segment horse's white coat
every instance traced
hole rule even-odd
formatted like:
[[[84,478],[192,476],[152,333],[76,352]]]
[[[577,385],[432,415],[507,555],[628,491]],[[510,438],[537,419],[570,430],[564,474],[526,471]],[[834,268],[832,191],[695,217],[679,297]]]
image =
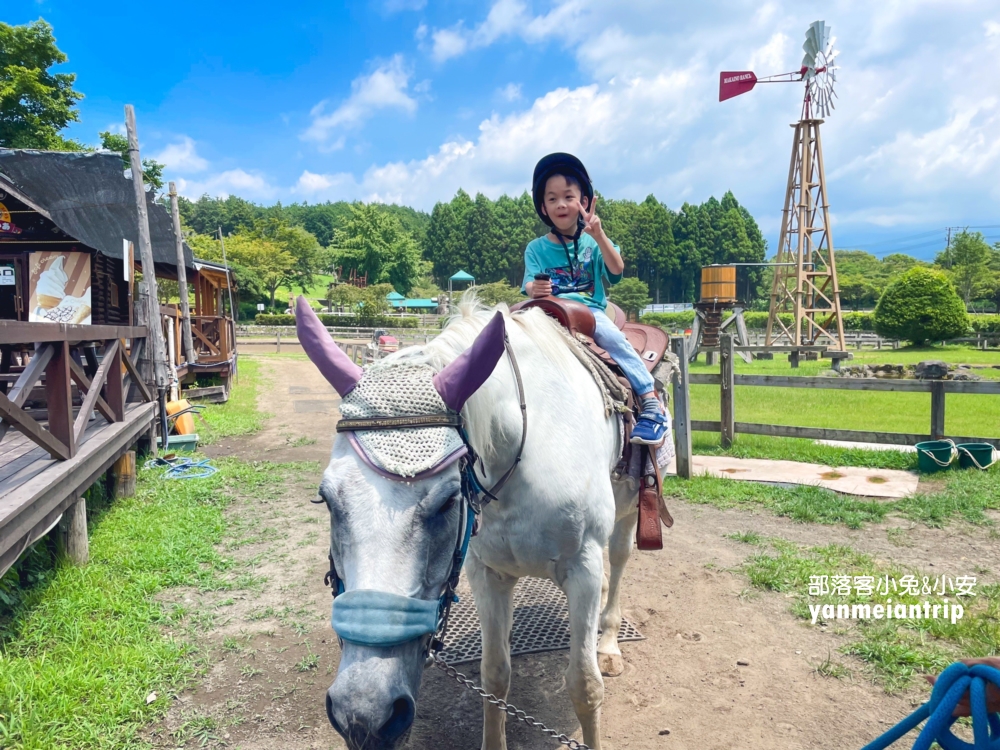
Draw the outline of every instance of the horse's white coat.
[[[520,576],[551,578],[567,594],[571,623],[571,652],[565,681],[588,746],[600,749],[600,712],[604,691],[601,671],[620,673],[622,665],[616,638],[620,622],[619,593],[622,572],[631,550],[636,520],[635,489],[609,478],[620,449],[617,421],[604,415],[601,395],[590,373],[572,356],[555,324],[537,310],[506,317],[507,331],[523,378],[529,428],[522,460],[495,502],[484,506],[480,533],[472,540],[466,566],[483,629],[482,683],[487,691],[506,698],[510,679],[509,635],[512,623],[512,590]],[[458,512],[446,505],[459,489],[457,465],[431,479],[410,483],[393,482],[377,475],[359,461],[343,436],[338,436],[321,490],[331,509],[333,550],[348,589],[371,588],[425,598],[437,597],[447,575],[459,525]],[[483,459],[487,487],[504,473],[514,459],[521,436],[521,416],[510,361],[504,356],[485,385],[468,401],[463,411],[473,446]],[[376,731],[382,716],[377,708],[356,706],[358,688],[382,693],[390,705],[400,690],[416,696],[411,663],[420,653],[404,647],[376,657],[371,650],[346,645],[336,681],[330,690],[339,726],[363,719]],[[400,351],[392,360],[423,360],[440,369],[468,347],[492,315],[464,302],[461,316],[427,346]],[[505,749],[505,715],[484,703],[483,750]],[[610,540],[611,572],[606,582],[601,551]],[[601,613],[602,584],[607,592],[607,604]],[[598,624],[604,633],[598,644]]]

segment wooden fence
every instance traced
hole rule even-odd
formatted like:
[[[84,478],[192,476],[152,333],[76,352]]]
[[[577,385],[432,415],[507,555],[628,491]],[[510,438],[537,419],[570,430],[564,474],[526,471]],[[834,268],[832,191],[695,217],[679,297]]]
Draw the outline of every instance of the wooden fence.
[[[67,511],[71,517],[69,553],[75,560],[86,559],[86,525],[81,494],[143,434],[148,433],[155,417],[155,397],[139,374],[136,364],[138,346],[148,334],[145,327],[10,322],[0,325],[0,543],[0,575]],[[131,343],[131,358],[125,347]]]
[[[824,440],[846,441],[896,445],[912,445],[929,440],[949,438],[955,442],[974,442],[989,443],[1000,449],[1000,438],[950,436],[945,433],[945,396],[950,393],[1000,395],[1000,381],[972,381],[868,379],[758,375],[736,375],[734,371],[735,348],[731,334],[721,334],[720,339],[720,374],[689,374],[687,362],[683,355],[685,342],[680,338],[672,339],[672,346],[680,361],[680,375],[673,385],[673,402],[678,476],[691,477],[691,431],[719,432],[722,446],[730,447],[737,433]],[[821,428],[742,422],[736,421],[734,391],[736,386],[799,388],[868,391],[930,393],[931,404],[930,431],[926,434]],[[691,420],[689,385],[715,385],[720,387],[720,421]]]

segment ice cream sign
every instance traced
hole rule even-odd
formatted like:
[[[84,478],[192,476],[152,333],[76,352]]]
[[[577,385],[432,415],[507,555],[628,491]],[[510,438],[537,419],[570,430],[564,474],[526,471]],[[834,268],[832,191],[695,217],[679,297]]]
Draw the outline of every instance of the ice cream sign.
[[[0,234],[21,234],[21,229],[12,224],[10,212],[3,203],[0,203]]]
[[[30,280],[29,320],[35,322],[52,322],[72,324],[91,324],[91,259],[89,253],[73,252],[35,252],[30,254],[29,268]]]

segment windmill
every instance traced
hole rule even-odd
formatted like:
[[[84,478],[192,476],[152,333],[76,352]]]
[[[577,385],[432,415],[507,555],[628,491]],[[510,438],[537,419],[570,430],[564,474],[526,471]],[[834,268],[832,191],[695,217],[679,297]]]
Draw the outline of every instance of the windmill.
[[[821,339],[827,340],[832,349],[845,351],[843,324],[832,236],[819,126],[834,109],[836,73],[834,41],[824,21],[815,21],[807,30],[801,67],[798,71],[759,78],[751,71],[733,71],[720,73],[720,102],[753,90],[756,84],[777,82],[804,83],[804,96],[800,120],[794,124],[793,144],[784,204],[766,334],[766,346],[784,343],[794,346],[817,345]],[[780,316],[782,312],[793,312],[793,323],[787,326]]]

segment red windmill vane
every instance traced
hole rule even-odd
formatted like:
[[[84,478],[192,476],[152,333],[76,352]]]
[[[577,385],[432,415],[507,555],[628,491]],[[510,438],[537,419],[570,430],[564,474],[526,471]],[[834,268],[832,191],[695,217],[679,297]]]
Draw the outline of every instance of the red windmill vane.
[[[801,67],[798,71],[759,78],[751,71],[728,71],[720,73],[719,102],[751,91],[759,83],[804,83],[804,96],[800,120],[792,125],[795,131],[771,296],[766,344],[787,343],[794,346],[816,345],[822,338],[839,351],[845,350],[842,316],[832,237],[819,126],[834,109],[836,73],[834,42],[824,21],[815,21],[807,30]],[[795,323],[786,326],[779,317],[781,312],[793,313]]]

